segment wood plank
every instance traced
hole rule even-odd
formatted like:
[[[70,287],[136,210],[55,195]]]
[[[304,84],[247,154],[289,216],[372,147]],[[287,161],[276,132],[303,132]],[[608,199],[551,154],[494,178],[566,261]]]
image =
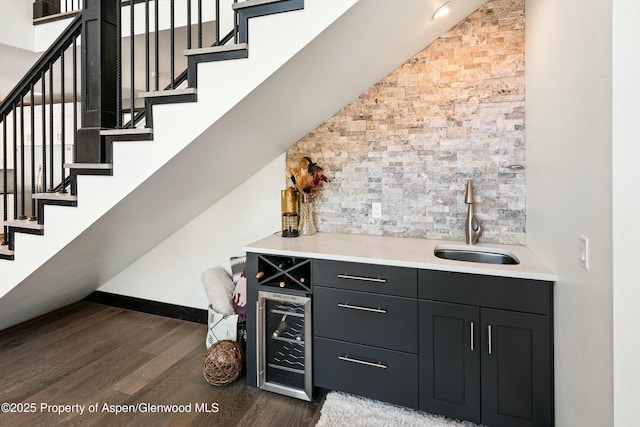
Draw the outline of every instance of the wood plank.
[[[216,387],[206,383],[202,373],[202,363],[205,353],[206,325],[85,302],[81,302],[34,320],[0,332],[0,401],[21,403],[30,402],[55,404],[84,405],[86,413],[59,414],[48,412],[24,413],[0,413],[0,425],[53,425],[68,426],[155,425],[232,426],[312,426],[317,422],[324,394],[319,391],[314,402],[307,402],[248,387],[245,376],[226,386]],[[180,405],[189,405],[191,411],[117,414],[101,411],[105,403],[109,405]],[[97,413],[88,413],[88,406],[97,403],[100,407]]]
[[[122,380],[115,384],[114,390],[122,392],[131,395],[135,393],[141,389],[152,380],[161,375],[170,367],[176,363],[191,351],[198,346],[204,346],[204,336],[203,331],[207,329],[202,325],[192,324],[195,330],[179,341],[175,345],[171,346]]]

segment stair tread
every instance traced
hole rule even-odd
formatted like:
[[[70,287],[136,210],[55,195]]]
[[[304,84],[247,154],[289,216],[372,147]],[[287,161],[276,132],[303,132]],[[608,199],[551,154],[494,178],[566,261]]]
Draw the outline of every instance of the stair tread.
[[[139,95],[140,98],[150,98],[157,97],[170,96],[189,95],[198,93],[196,88],[185,88],[183,89],[174,89],[154,91],[145,92],[141,92]]]
[[[9,249],[9,246],[7,245],[0,245],[0,257],[6,259],[13,259],[14,253],[14,251]]]
[[[109,129],[100,131],[100,135],[104,136],[119,135],[145,134],[153,134],[153,128],[126,128],[124,129]]]
[[[25,229],[42,230],[44,229],[44,225],[40,224],[36,221],[30,220],[29,219],[19,220],[13,219],[15,220],[10,220],[4,221],[4,226],[11,227],[21,228]]]
[[[113,167],[114,166],[110,163],[67,163],[63,166],[66,168],[73,169],[112,169]]]
[[[32,194],[32,198],[35,199],[58,200],[71,201],[77,201],[77,195],[73,195],[69,193],[58,193],[55,192],[51,193],[36,193]]]
[[[248,0],[236,3],[235,2],[232,6],[233,10],[241,9],[243,8],[256,6],[273,3],[277,3],[286,0]]]
[[[227,52],[240,50],[244,50],[248,49],[248,43],[240,43],[238,44],[226,45],[192,49],[188,49],[183,52],[185,56],[194,55],[216,53]]]

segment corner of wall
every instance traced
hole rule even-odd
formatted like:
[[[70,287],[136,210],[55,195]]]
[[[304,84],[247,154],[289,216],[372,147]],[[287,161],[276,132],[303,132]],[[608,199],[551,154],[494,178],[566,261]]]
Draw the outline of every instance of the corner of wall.
[[[637,166],[640,150],[637,133],[637,96],[640,91],[640,83],[637,77],[640,72],[640,56],[636,45],[640,37],[640,28],[637,24],[640,19],[640,3],[633,0],[613,2],[613,189],[613,335],[614,375],[614,425],[622,427],[636,424],[638,420],[637,398],[640,394],[640,366],[637,355],[640,351],[637,327],[640,323],[640,313],[637,306],[640,299],[640,290],[636,265],[638,252],[637,245],[640,235],[640,186],[640,170]]]
[[[613,419],[612,288],[611,181],[612,126],[611,117],[611,1],[585,2],[572,1],[562,2],[526,0],[526,35],[527,207],[527,244],[558,276],[554,291],[555,379],[556,425],[579,425],[610,426]],[[590,238],[591,266],[588,272],[579,263],[579,235]],[[594,346],[594,336],[599,342]]]
[[[280,230],[280,190],[284,188],[285,155],[281,154],[268,165],[237,187],[153,249],[99,288],[100,291],[198,308],[205,308],[209,305],[199,276],[205,269],[218,266],[230,271],[229,259],[233,256],[244,255],[243,247],[270,234]]]

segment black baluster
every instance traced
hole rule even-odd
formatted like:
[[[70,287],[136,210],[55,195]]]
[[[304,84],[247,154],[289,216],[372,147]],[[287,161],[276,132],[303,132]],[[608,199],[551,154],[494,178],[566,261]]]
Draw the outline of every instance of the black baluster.
[[[191,0],[187,0],[187,49],[191,49],[192,42],[191,39],[192,39],[191,32],[192,28],[191,21]]]
[[[202,0],[198,0],[198,48],[202,48]]]
[[[42,92],[42,157],[41,162],[42,186],[41,190],[43,193],[46,189],[46,84],[45,71],[43,71],[41,80]]]
[[[215,5],[215,44],[217,47],[220,43],[220,0],[216,0]]]
[[[238,34],[239,20],[238,13],[235,13],[234,11],[234,31],[233,29],[234,37],[234,43],[238,44]],[[234,3],[237,3],[237,0],[234,0]]]
[[[135,127],[133,117],[134,117],[135,101],[135,69],[134,65],[135,57],[134,41],[135,37],[134,31],[135,17],[133,0],[130,3],[130,69],[131,85],[130,98],[131,96],[130,105],[130,126],[131,128]]]
[[[34,194],[36,192],[35,188],[36,184],[35,167],[35,99],[35,83],[32,82],[30,86],[30,116],[31,151],[31,194]],[[35,205],[32,198],[31,209],[31,215],[30,220],[36,220]]]
[[[75,163],[77,158],[76,156],[78,121],[78,110],[77,106],[78,102],[77,95],[77,36],[73,41],[73,96],[73,160]]]
[[[22,96],[20,100],[20,203],[21,201],[20,210],[20,214],[19,219],[23,220],[27,218],[25,214],[25,156],[24,125],[24,96]],[[17,183],[17,176],[16,181]]]
[[[53,184],[54,182],[54,143],[55,139],[54,130],[54,107],[53,100],[54,96],[53,89],[53,62],[49,66],[49,89],[50,93],[49,106],[49,120],[50,118],[49,127],[50,132],[49,165],[49,188],[47,188],[47,192],[50,193],[54,192]]]
[[[65,71],[64,50],[61,50],[60,65],[61,74],[60,78],[61,88],[61,97],[60,101],[61,117],[61,174],[62,186],[58,193],[67,193],[66,189],[65,174],[65,140],[66,136],[65,127],[66,127],[65,122]]]
[[[150,71],[150,67],[149,65],[150,61],[149,54],[150,56],[149,47],[149,41],[150,43],[149,36],[150,29],[149,20],[149,0],[145,0],[145,90],[147,93],[150,89],[149,75]]]
[[[155,0],[154,9],[155,7],[154,21],[154,25],[155,35],[154,39],[155,49],[155,91],[159,91],[159,9],[158,4],[159,0]]]
[[[170,3],[170,73],[171,89],[175,89],[175,69],[174,71],[175,63],[174,53],[175,51],[175,19],[174,0],[171,0]]]
[[[116,40],[116,56],[115,58],[116,64],[116,128],[118,129],[122,128],[122,118],[123,114],[122,109],[122,66],[121,62],[122,56],[122,45],[121,41],[122,37],[122,26],[121,7],[116,8],[116,31],[117,35]]]
[[[6,121],[7,117],[5,116],[1,118],[2,122],[3,148],[3,212],[3,221],[7,221],[8,217],[8,196],[7,192],[8,188],[8,180],[7,147],[7,138]],[[4,226],[3,229],[3,238],[2,245],[8,245],[8,227]]]
[[[19,170],[17,166],[17,150],[18,152],[17,143],[17,110],[15,102],[13,105],[13,158],[14,182],[13,195],[14,200],[14,204],[13,215],[12,219],[16,219],[18,216],[18,202],[17,179],[17,173]]]

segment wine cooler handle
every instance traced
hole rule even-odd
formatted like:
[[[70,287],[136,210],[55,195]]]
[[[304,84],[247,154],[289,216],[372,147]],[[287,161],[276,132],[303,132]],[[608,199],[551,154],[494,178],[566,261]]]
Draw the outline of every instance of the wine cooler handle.
[[[346,274],[338,274],[337,277],[341,279],[347,279],[365,281],[380,283],[386,283],[386,279],[376,278],[358,276],[354,276]]]
[[[257,351],[256,364],[256,373],[257,377],[255,381],[259,388],[262,384],[262,379],[264,376],[264,369],[263,365],[264,355],[264,341],[263,343],[264,331],[263,324],[262,320],[264,316],[264,308],[259,299],[256,303],[256,329],[257,333],[256,342]]]
[[[383,314],[386,314],[387,312],[386,310],[378,308],[373,308],[358,306],[356,306],[344,303],[337,303],[338,307],[356,310],[371,312]]]
[[[489,325],[487,325],[488,337],[488,354],[492,354],[492,327],[489,323]]]
[[[338,356],[338,359],[344,361],[361,364],[364,365],[383,369],[387,369],[387,366],[381,363],[375,363],[361,360],[352,358],[348,356]]]

